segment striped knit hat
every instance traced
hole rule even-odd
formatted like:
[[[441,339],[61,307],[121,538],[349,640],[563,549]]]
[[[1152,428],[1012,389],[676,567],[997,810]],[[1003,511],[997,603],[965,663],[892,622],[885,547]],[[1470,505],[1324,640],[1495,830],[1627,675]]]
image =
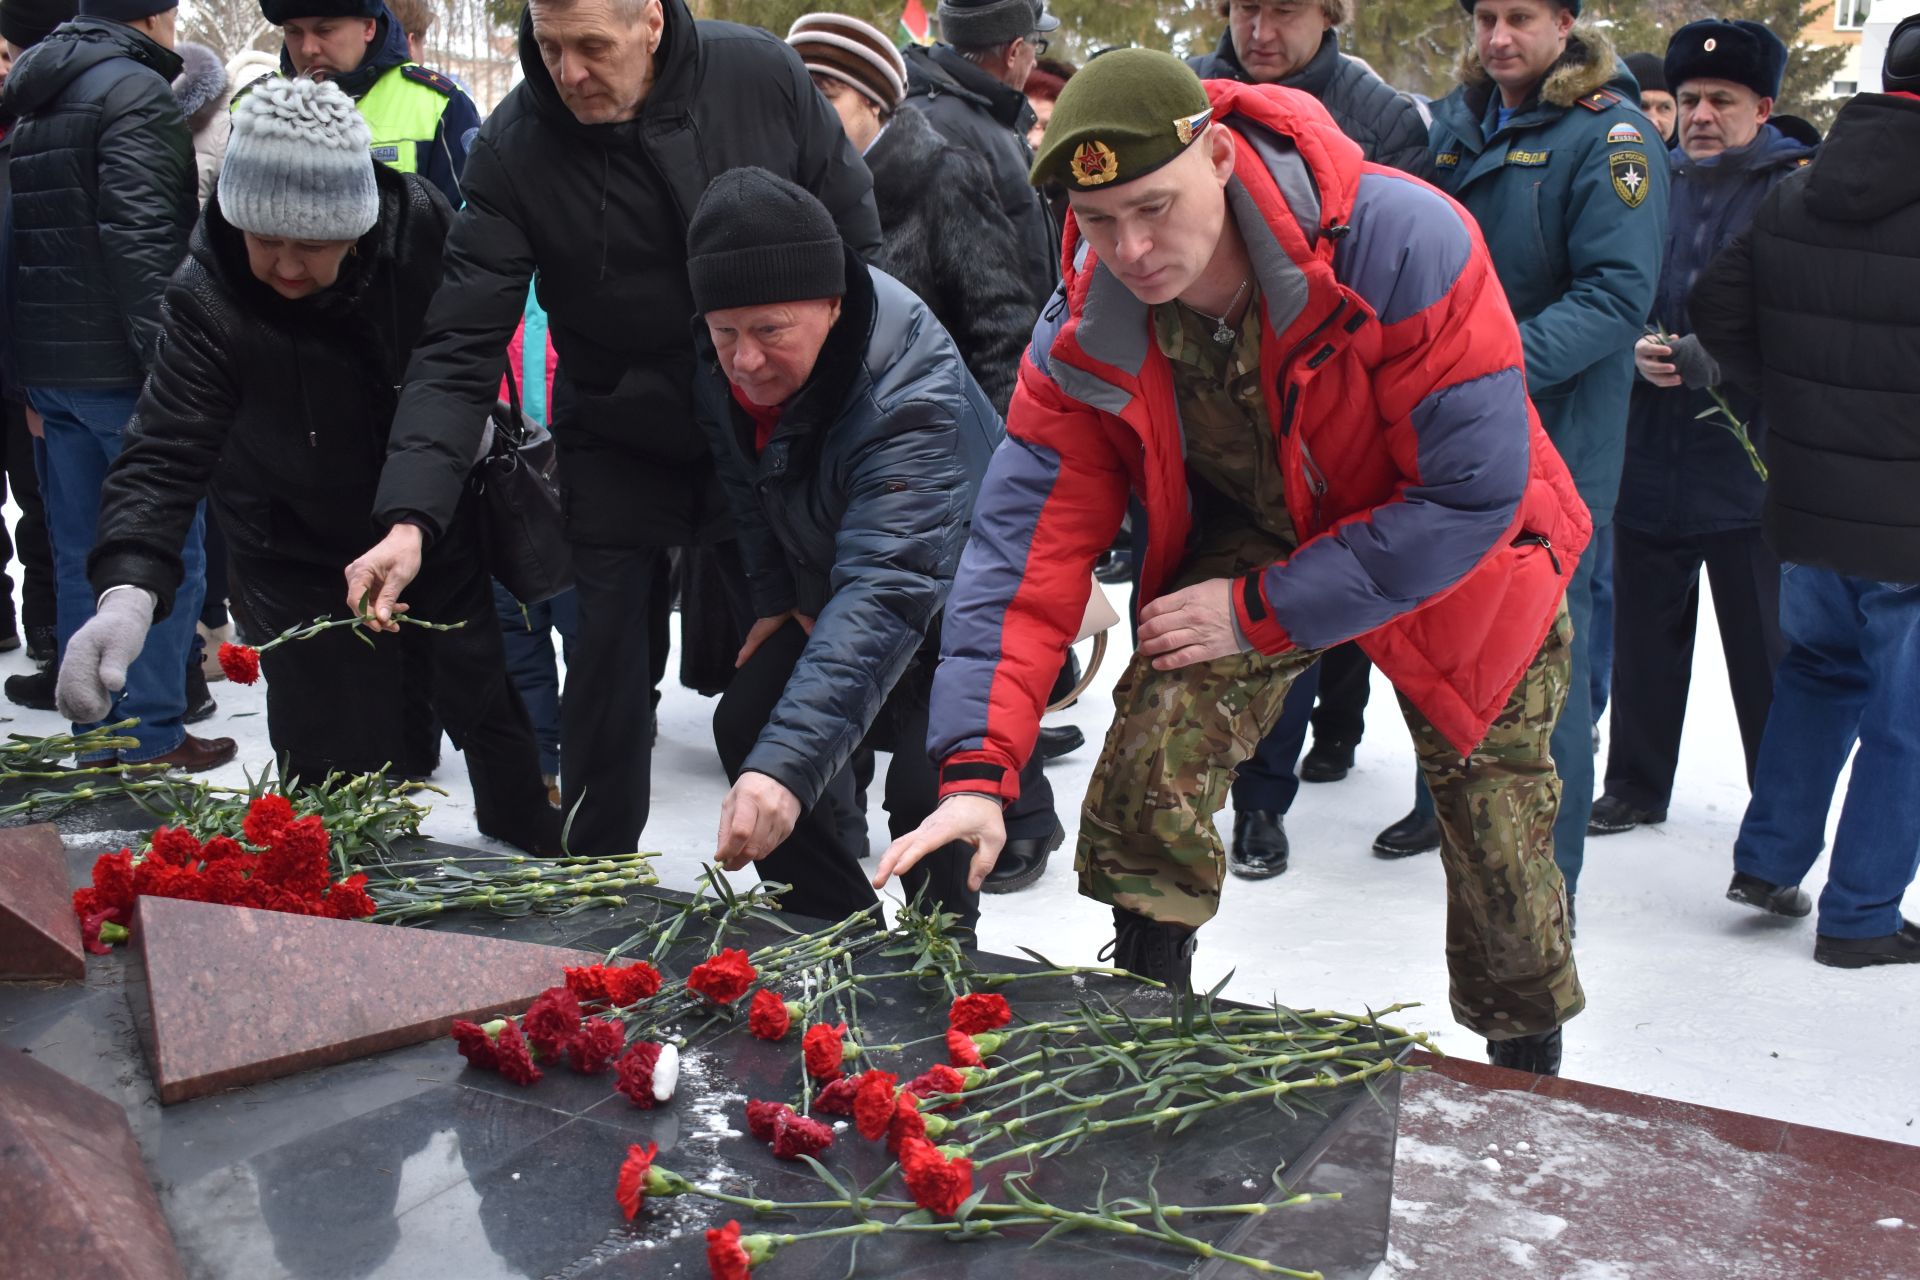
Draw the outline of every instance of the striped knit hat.
[[[794,21],[787,37],[810,73],[825,76],[849,85],[887,113],[897,110],[906,96],[906,68],[902,56],[882,32],[860,19],[833,13],[809,13]]]

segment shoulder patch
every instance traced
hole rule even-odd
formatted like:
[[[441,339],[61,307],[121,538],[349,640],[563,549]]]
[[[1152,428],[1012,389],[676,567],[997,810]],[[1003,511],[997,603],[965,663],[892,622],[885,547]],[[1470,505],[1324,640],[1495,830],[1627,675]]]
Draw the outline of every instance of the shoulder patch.
[[[1630,208],[1637,208],[1644,202],[1649,188],[1649,170],[1647,158],[1644,153],[1632,150],[1622,150],[1611,153],[1608,163],[1612,186],[1619,198]]]
[[[1603,88],[1579,100],[1579,105],[1595,112],[1600,112],[1625,100],[1620,95],[1609,89]]]
[[[1622,121],[1612,126],[1607,135],[1606,141],[1608,145],[1628,143],[1642,144],[1644,140],[1640,131],[1630,122]]]
[[[438,71],[416,64],[406,64],[400,69],[403,77],[415,82],[426,85],[445,95],[450,97],[459,92],[458,86],[449,78]]]

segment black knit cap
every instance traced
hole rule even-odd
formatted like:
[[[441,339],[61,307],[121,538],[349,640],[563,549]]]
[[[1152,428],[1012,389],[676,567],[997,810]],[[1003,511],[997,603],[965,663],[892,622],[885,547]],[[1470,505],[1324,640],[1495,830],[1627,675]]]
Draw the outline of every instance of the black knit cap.
[[[0,37],[23,49],[32,47],[58,26],[77,15],[77,0],[0,0]]]
[[[1665,77],[1663,58],[1648,51],[1626,54],[1623,59],[1641,90],[1671,93]]]
[[[1580,16],[1581,10],[1581,0],[1549,0],[1555,7],[1566,10],[1576,17]],[[1469,15],[1473,14],[1477,0],[1460,0],[1462,7]]]
[[[1900,22],[1891,34],[1883,66],[1883,90],[1890,93],[1897,92],[1920,93],[1920,15],[1913,15]]]
[[[80,15],[108,19],[125,23],[131,23],[163,13],[178,7],[179,0],[79,0],[78,11]]]
[[[267,21],[276,26],[284,26],[287,21],[299,19],[338,18],[376,19],[386,11],[384,0],[260,0],[261,10]]]
[[[709,185],[693,215],[688,232],[689,278],[697,313],[845,295],[845,247],[831,214],[810,192],[759,167],[743,167],[725,172]]]
[[[1698,78],[1721,79],[1748,87],[1761,98],[1777,99],[1788,56],[1787,48],[1771,30],[1760,23],[1742,20],[1732,22],[1711,19],[1686,24],[1672,35],[1663,64],[1667,83],[1675,94],[1689,80]]]

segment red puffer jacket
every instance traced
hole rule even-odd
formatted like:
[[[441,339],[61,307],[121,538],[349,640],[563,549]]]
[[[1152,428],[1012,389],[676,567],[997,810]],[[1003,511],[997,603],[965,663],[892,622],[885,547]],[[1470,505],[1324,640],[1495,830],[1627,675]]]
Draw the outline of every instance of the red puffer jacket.
[[[1328,646],[1352,638],[1463,754],[1477,745],[1543,643],[1592,522],[1526,396],[1519,335],[1478,230],[1459,205],[1418,179],[1369,163],[1310,96],[1284,89],[1210,81],[1216,119],[1234,130],[1237,154],[1228,207],[1249,247],[1261,289],[1263,387],[1300,547],[1291,558],[1246,576],[1233,592],[1241,631],[1262,653]],[[1132,493],[1148,513],[1142,599],[1160,593],[1181,562],[1192,525],[1181,428],[1169,365],[1153,339],[1149,311],[1099,261],[1069,218],[1063,257],[1066,280],[1037,325],[1009,414],[1009,437],[990,466],[946,615],[929,746],[942,768],[942,789],[1014,796],[1018,768],[1031,752],[1045,698],[1082,613],[1092,564],[1117,532]]]

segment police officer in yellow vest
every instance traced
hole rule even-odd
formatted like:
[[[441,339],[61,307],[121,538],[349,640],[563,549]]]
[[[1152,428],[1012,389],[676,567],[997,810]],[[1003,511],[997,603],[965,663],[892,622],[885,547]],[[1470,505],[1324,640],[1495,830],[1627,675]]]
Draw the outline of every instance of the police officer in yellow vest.
[[[471,99],[449,77],[411,61],[406,32],[381,0],[260,0],[264,17],[284,31],[280,74],[334,81],[353,98],[371,131],[373,158],[402,171],[415,172],[436,186],[457,210],[462,205],[460,183],[469,144],[481,121]]]

